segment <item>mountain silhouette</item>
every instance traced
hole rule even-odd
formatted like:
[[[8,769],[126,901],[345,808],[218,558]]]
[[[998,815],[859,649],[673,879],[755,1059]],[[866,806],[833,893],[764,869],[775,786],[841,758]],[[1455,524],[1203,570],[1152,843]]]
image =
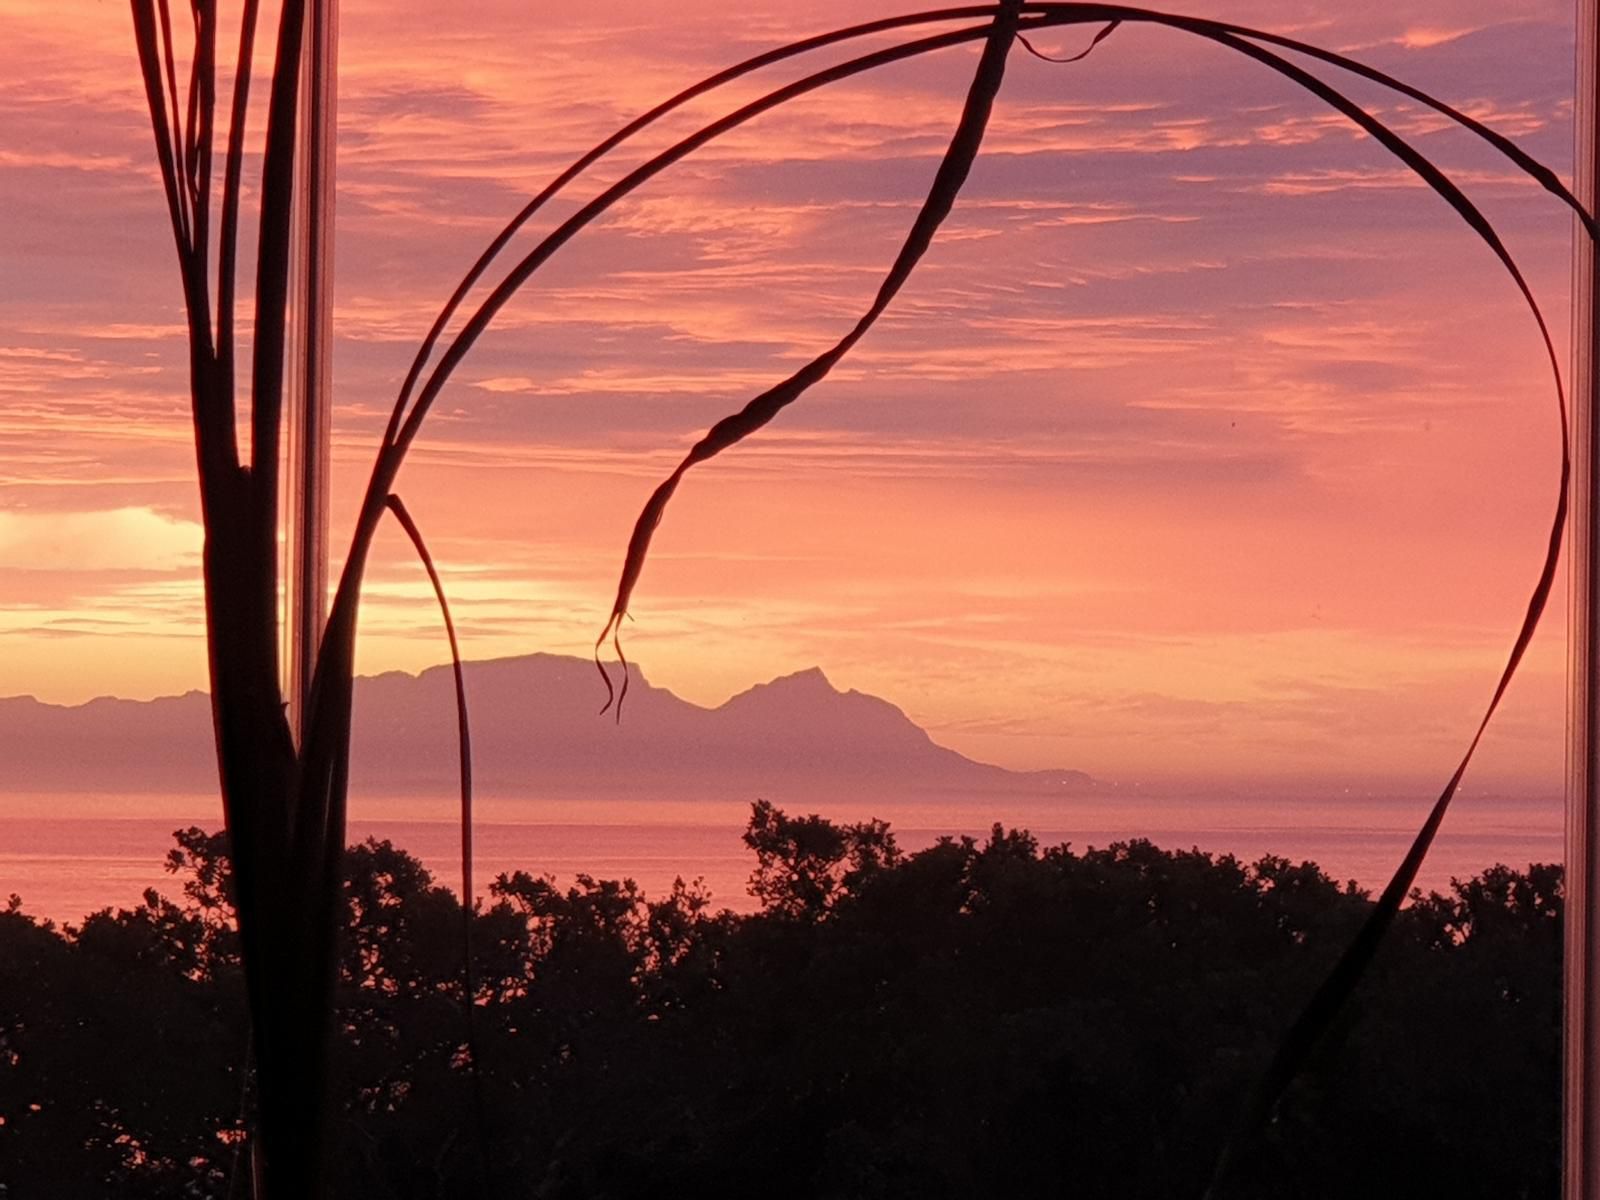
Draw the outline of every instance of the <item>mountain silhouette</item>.
[[[866,794],[936,798],[941,795],[1068,794],[1094,788],[1090,776],[1071,770],[1017,772],[977,762],[936,743],[900,709],[877,696],[837,689],[817,667],[755,685],[715,707],[699,707],[652,683],[634,666],[621,720],[597,712],[604,695],[591,660],[547,653],[470,662],[465,666],[474,748],[474,775],[481,791],[506,797],[522,794],[602,795],[614,799],[702,799]],[[216,787],[209,704],[204,692],[145,701],[102,698],[77,706],[51,705],[26,696],[0,700],[0,770],[11,792],[92,791],[204,793]],[[415,675],[394,671],[357,680],[351,789],[358,795],[446,793],[456,785],[456,730],[451,669],[441,665]]]

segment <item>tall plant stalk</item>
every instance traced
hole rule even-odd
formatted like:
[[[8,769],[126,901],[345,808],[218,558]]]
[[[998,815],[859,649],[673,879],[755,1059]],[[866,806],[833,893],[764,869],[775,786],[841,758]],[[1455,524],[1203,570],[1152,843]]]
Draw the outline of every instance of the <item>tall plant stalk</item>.
[[[443,593],[420,535],[393,491],[405,458],[452,373],[505,305],[551,257],[611,206],[704,145],[794,98],[871,70],[970,42],[982,45],[958,122],[917,215],[870,303],[831,346],[711,428],[649,498],[632,531],[611,615],[596,645],[613,640],[643,571],[654,533],[685,473],[758,431],[822,380],[861,341],[904,286],[957,200],[981,145],[1012,48],[1032,30],[1079,25],[1098,26],[1092,49],[1120,24],[1160,24],[1240,53],[1333,107],[1421,177],[1488,246],[1524,297],[1551,359],[1562,423],[1562,476],[1545,561],[1482,724],[1359,937],[1286,1035],[1217,1171],[1219,1181],[1273,1107],[1361,976],[1403,899],[1548,600],[1565,519],[1567,466],[1564,396],[1549,334],[1529,286],[1489,222],[1449,177],[1386,124],[1280,50],[1362,77],[1434,109],[1477,135],[1579,214],[1592,237],[1595,225],[1556,176],[1495,131],[1414,87],[1336,53],[1249,28],[1126,5],[1009,1],[925,11],[846,27],[756,56],[705,79],[623,127],[574,163],[512,219],[467,273],[424,338],[395,402],[371,471],[314,669],[298,748],[289,732],[278,668],[278,458],[282,419],[291,196],[305,0],[282,0],[269,79],[254,290],[255,334],[246,408],[250,453],[241,456],[234,314],[246,121],[259,0],[243,0],[233,88],[226,130],[218,224],[211,221],[218,0],[193,0],[188,92],[181,95],[169,0],[130,0],[135,38],[176,251],[189,331],[190,391],[205,544],[203,568],[213,720],[224,814],[230,839],[258,1083],[256,1146],[259,1197],[298,1199],[320,1195],[326,1106],[326,1070],[348,781],[354,654],[362,582],[373,538],[386,512],[396,514],[421,555],[443,606]],[[449,338],[445,335],[475,287],[527,221],[599,159],[683,103],[769,65],[871,35],[923,28],[940,28],[818,70],[735,108],[652,157],[594,196],[510,266]],[[464,691],[451,628],[461,726],[464,844],[470,829],[470,777]]]

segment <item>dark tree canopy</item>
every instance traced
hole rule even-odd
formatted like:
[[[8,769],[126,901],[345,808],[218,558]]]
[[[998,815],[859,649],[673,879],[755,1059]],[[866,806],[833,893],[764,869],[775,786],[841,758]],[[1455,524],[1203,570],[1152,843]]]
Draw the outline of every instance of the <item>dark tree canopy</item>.
[[[1368,896],[1305,863],[1164,850],[1141,840],[1081,852],[996,826],[987,840],[953,839],[904,855],[884,822],[843,825],[757,803],[746,831],[760,911],[744,916],[718,911],[695,883],[651,901],[631,882],[579,877],[569,888],[524,871],[498,878],[475,918],[474,1037],[464,1021],[459,902],[418,861],[386,842],[364,842],[348,855],[338,998],[336,1194],[355,1197],[994,1197],[1195,1195],[1231,1117],[1283,1026],[1370,908]],[[1415,896],[1367,984],[1231,1187],[1237,1197],[1556,1197],[1558,1188],[1561,870],[1497,866],[1441,895]],[[168,858],[182,898],[149,893],[137,909],[99,912],[64,930],[27,917],[16,902],[0,914],[0,1177],[11,1197],[224,1197],[250,1113],[247,1037],[223,837],[188,829]]]

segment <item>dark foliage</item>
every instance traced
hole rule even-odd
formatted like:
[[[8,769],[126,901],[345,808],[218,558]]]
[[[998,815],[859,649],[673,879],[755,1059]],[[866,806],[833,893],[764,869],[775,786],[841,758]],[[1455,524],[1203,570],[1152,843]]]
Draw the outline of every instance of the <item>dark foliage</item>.
[[[887,825],[795,817],[757,803],[744,838],[758,860],[750,884],[763,909],[746,917],[715,910],[696,884],[651,902],[631,883],[580,878],[569,889],[519,871],[492,884],[493,903],[474,914],[476,1061],[485,1117],[475,1118],[462,992],[460,904],[417,861],[384,841],[348,852],[335,1055],[334,1195],[413,1198],[485,1195],[524,1197],[1160,1197],[1194,1195],[1278,1032],[1372,908],[1367,896],[1307,863],[1164,851],[1143,840],[1079,852],[1003,828],[903,855]],[[1561,869],[1495,867],[1442,895],[1415,896],[1354,1002],[1288,1096],[1278,1120],[1228,1185],[1227,1196],[1555,1197],[1558,1182]],[[181,901],[149,892],[138,909],[98,913],[63,931],[12,908],[0,913],[0,1177],[13,1197],[226,1196],[249,1115],[247,1029],[223,838],[189,829],[167,864],[184,879]]]

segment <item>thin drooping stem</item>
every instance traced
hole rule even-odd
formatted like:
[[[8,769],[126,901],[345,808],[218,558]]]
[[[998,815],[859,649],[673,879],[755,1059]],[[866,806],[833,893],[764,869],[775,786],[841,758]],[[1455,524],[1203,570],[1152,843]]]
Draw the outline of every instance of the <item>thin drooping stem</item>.
[[[465,916],[463,927],[464,975],[469,1008],[476,991],[473,982],[471,947],[471,915],[474,904],[472,830],[472,758],[470,730],[463,664],[449,604],[433,558],[418,528],[398,495],[391,492],[386,501],[386,506],[407,535],[425,570],[439,606],[449,645],[454,682],[457,720],[461,840],[461,859],[463,879],[462,904]]]
[[[1521,270],[1486,217],[1437,166],[1369,114],[1309,73],[1252,44],[1222,35],[1223,43],[1275,69],[1353,120],[1428,183],[1487,244],[1513,280],[1534,319],[1549,361],[1557,400],[1561,452],[1557,501],[1541,568],[1513,644],[1484,713],[1454,772],[1446,783],[1402,861],[1354,939],[1285,1034],[1265,1072],[1248,1099],[1238,1129],[1221,1150],[1207,1196],[1211,1196],[1232,1170],[1242,1149],[1269,1118],[1279,1099],[1300,1071],[1369,966],[1402,905],[1487,728],[1521,662],[1549,599],[1559,561],[1568,508],[1571,469],[1567,405],[1557,352],[1548,325]]]
[[[397,493],[390,493],[385,504],[408,537],[424,568],[438,604],[448,640],[455,692],[458,741],[462,882],[462,951],[463,1017],[479,1156],[480,1186],[487,1190],[489,1174],[486,1138],[488,1123],[480,1072],[481,1064],[475,1017],[478,992],[474,967],[472,925],[477,910],[473,876],[472,752],[464,667],[449,603],[433,558],[420,531]]]
[[[1591,238],[1600,238],[1600,226],[1554,171],[1525,152],[1514,141],[1448,103],[1391,75],[1351,58],[1296,39],[1230,23],[1205,21],[1173,15],[1164,15],[1163,24],[1208,36],[1226,34],[1278,46],[1322,61],[1399,93],[1432,109],[1482,139],[1551,194],[1562,201],[1584,225]]]
[[[1053,56],[1038,50],[1026,36],[1019,33],[1017,40],[1031,55],[1044,61],[1059,65],[1067,65],[1079,62],[1087,58],[1099,44],[1112,34],[1121,24],[1121,20],[1115,20],[1108,23],[1094,35],[1089,44],[1080,52],[1067,56]]]
[[[963,105],[961,117],[921,207],[895,259],[865,313],[843,337],[783,381],[752,399],[745,407],[714,425],[693,447],[670,476],[658,486],[638,518],[630,540],[611,615],[596,641],[596,651],[618,629],[646,557],[651,537],[685,472],[756,432],[827,375],[864,336],[896,296],[931,245],[935,233],[951,211],[980,148],[1018,26],[1016,6],[997,15]],[[608,693],[610,705],[611,684],[602,667]]]

